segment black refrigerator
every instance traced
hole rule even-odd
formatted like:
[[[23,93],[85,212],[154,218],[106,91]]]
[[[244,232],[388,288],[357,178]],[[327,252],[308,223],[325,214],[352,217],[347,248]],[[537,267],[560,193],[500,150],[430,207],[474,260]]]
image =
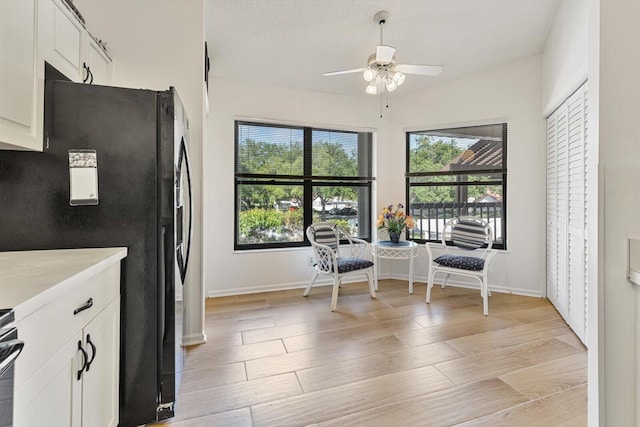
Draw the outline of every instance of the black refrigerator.
[[[120,369],[120,426],[133,426],[172,417],[176,394],[176,359],[181,331],[175,328],[175,290],[184,283],[189,256],[192,210],[188,150],[188,121],[176,90],[155,91],[86,85],[47,79],[45,87],[45,131],[43,152],[0,151],[0,251],[21,250],[127,246],[128,254],[122,265],[121,294]],[[77,189],[87,184],[88,176],[90,183],[87,197],[76,197]]]

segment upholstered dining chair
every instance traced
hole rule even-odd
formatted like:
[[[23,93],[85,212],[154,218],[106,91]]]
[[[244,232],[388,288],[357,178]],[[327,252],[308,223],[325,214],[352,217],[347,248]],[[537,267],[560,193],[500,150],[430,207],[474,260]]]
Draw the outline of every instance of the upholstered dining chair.
[[[497,251],[492,249],[493,239],[493,232],[489,223],[482,219],[474,217],[456,217],[446,223],[442,233],[441,243],[426,242],[426,247],[429,259],[429,275],[426,302],[430,304],[431,291],[436,273],[444,273],[443,288],[451,275],[457,275],[474,278],[479,281],[482,299],[484,316],[488,315],[488,297],[490,293],[488,286],[487,278],[490,261],[495,255]],[[440,249],[444,254],[435,257],[434,249]]]
[[[306,298],[319,275],[327,275],[333,277],[333,287],[331,303],[331,311],[335,311],[337,306],[337,300],[340,284],[345,277],[365,274],[368,282],[371,297],[376,298],[375,289],[373,281],[373,268],[374,264],[371,260],[371,252],[368,242],[351,236],[332,223],[325,222],[311,224],[306,231],[306,235],[312,246],[315,258],[314,272],[309,284],[303,294]],[[340,239],[346,239],[348,243],[348,254],[342,256],[341,252],[347,252],[346,248],[341,250]]]

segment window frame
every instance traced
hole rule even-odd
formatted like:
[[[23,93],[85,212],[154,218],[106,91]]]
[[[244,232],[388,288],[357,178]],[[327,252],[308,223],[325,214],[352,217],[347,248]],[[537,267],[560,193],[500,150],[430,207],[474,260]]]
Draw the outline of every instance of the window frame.
[[[313,187],[318,186],[341,187],[362,187],[368,189],[365,196],[368,203],[365,211],[361,217],[366,220],[358,223],[359,238],[371,242],[373,229],[372,212],[373,181],[375,181],[373,174],[373,131],[361,131],[278,123],[236,119],[234,123],[234,250],[238,251],[306,247],[311,246],[304,231],[313,223]],[[240,186],[245,184],[264,185],[294,185],[303,187],[303,240],[292,242],[239,243]],[[287,175],[244,173],[238,173],[239,159],[239,129],[240,125],[250,125],[254,126],[299,129],[303,131],[303,173],[299,175]],[[369,175],[349,176],[335,176],[313,175],[313,131],[349,133],[359,135],[364,135],[364,140],[358,139],[358,162],[359,168],[363,161],[360,153],[360,144],[369,145],[364,153]],[[362,236],[364,231],[366,235]]]
[[[485,185],[502,185],[501,230],[502,242],[493,241],[493,249],[507,250],[507,178],[508,122],[484,123],[470,125],[443,127],[415,130],[405,132],[406,150],[405,193],[405,206],[407,206],[407,215],[411,212],[410,200],[412,187],[454,187],[459,188],[464,186]],[[411,135],[430,132],[448,131],[454,129],[461,129],[502,125],[502,166],[498,168],[493,168],[453,171],[411,172],[410,154],[411,150]],[[484,174],[501,175],[501,179],[494,179],[487,181],[455,181],[455,177],[460,176],[479,175]],[[439,181],[416,183],[411,183],[411,178],[422,177],[438,177],[441,176],[452,176],[452,181]],[[435,242],[441,242],[440,239],[413,238],[408,235],[407,239],[418,243]],[[445,216],[444,220],[452,219]],[[495,236],[498,230],[493,230]],[[461,207],[457,207],[459,213]],[[454,205],[459,203],[454,201]],[[457,208],[453,206],[452,210]]]

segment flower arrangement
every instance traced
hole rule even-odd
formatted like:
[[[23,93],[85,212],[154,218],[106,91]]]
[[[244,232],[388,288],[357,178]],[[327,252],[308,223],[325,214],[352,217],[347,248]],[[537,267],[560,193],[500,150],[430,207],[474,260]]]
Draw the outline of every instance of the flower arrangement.
[[[382,212],[377,219],[377,228],[388,232],[392,241],[397,242],[400,234],[405,228],[413,228],[415,225],[413,218],[409,215],[407,215],[401,210],[405,207],[399,202],[397,206],[391,205],[384,207]]]

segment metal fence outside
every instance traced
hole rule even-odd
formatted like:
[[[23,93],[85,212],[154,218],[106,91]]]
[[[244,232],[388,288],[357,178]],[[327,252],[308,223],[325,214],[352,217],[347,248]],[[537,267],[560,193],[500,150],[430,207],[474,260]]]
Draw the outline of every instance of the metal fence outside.
[[[458,216],[474,216],[488,221],[493,229],[494,237],[494,243],[503,243],[502,226],[503,202],[482,202],[478,203],[458,202],[440,202],[438,203],[411,203],[409,210],[409,214],[414,218],[416,226],[409,233],[409,237],[413,239],[434,240],[441,240],[441,235],[445,223],[449,220]]]

